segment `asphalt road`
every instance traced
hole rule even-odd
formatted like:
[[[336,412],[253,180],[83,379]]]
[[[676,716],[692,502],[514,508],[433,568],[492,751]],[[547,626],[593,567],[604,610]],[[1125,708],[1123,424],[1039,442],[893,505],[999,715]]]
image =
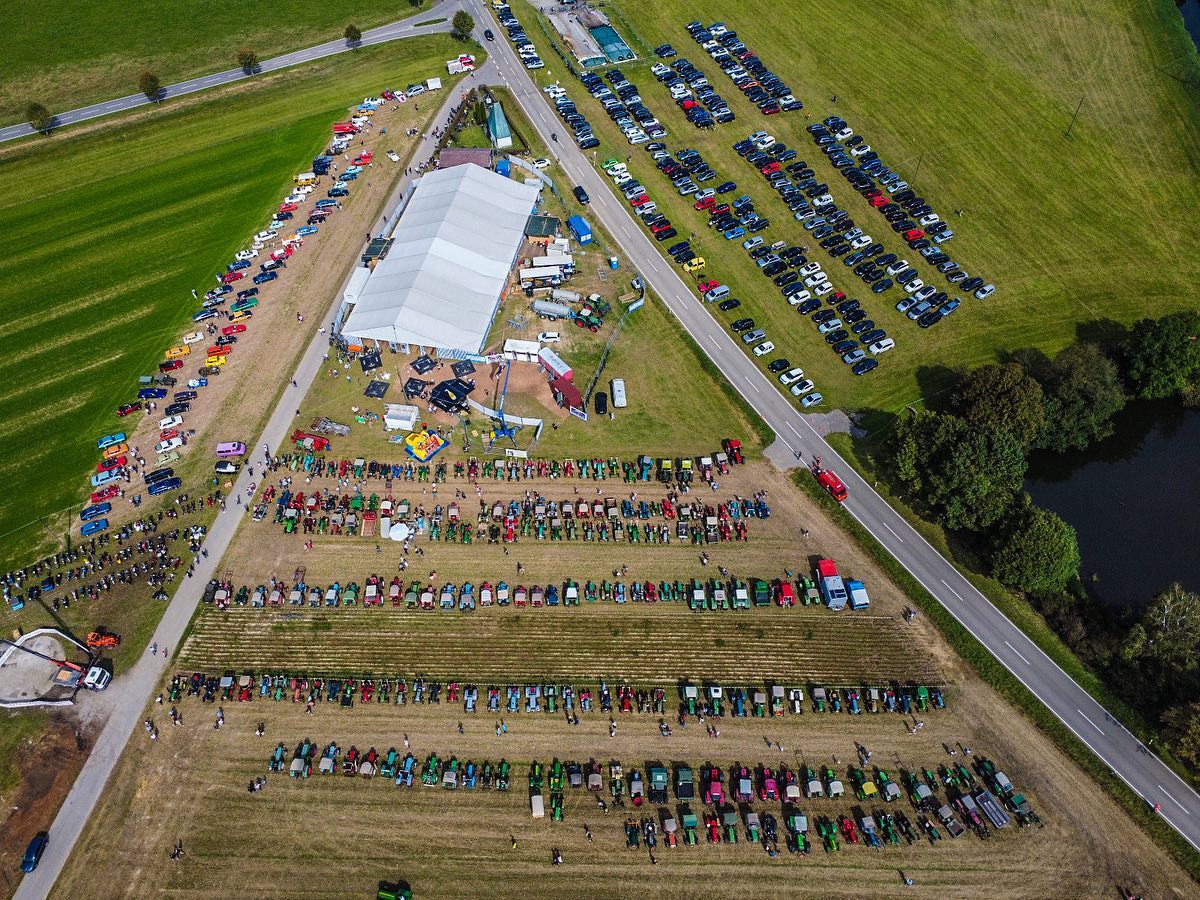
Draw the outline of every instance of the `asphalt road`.
[[[458,9],[458,0],[442,0],[432,7],[404,20],[365,31],[359,46],[369,46],[408,37],[450,31],[452,14]],[[152,102],[142,92],[120,98],[83,107],[55,115],[55,128],[61,127],[148,105]],[[324,43],[271,58],[261,63],[257,74],[266,73],[353,50],[342,37]],[[199,77],[167,86],[163,90],[162,99],[169,99],[250,78],[240,67],[228,70]],[[30,136],[36,132],[27,122],[0,128],[0,142]],[[432,18],[445,18],[444,22],[419,28],[412,19],[428,20]]]
[[[220,563],[244,516],[245,507],[231,502],[216,516],[205,541],[208,557],[197,557],[194,576],[185,580],[171,600],[152,639],[159,649],[159,656],[151,657],[148,653],[127,672],[115,679],[104,694],[81,694],[79,702],[93,708],[83,711],[97,720],[107,718],[80,773],[49,830],[49,842],[38,869],[23,877],[14,895],[17,900],[41,900],[49,895],[107,784],[118,759],[138,727],[202,597],[205,585],[216,575]],[[249,483],[260,481],[264,445],[277,452],[295,426],[294,410],[323,366],[323,358],[328,349],[328,335],[315,333],[292,377],[299,387],[287,387],[260,437],[249,445],[248,462],[258,470],[254,478],[243,468],[230,495],[245,498]],[[389,215],[413,179],[403,175],[371,233],[382,234],[387,225],[382,215]],[[461,89],[446,91],[441,110],[432,121],[441,125],[462,94]],[[431,157],[438,141],[426,134],[412,156],[413,164]],[[334,294],[322,322],[328,323],[339,305],[345,284]],[[133,740],[149,741],[140,733]],[[484,66],[477,78],[490,71]],[[145,747],[134,745],[136,753]]]
[[[1065,724],[1101,760],[1150,805],[1159,804],[1162,817],[1200,851],[1200,796],[1148,750],[952,566],[843,460],[769,376],[755,365],[720,322],[714,320],[692,286],[664,259],[647,233],[615,196],[591,158],[575,146],[568,131],[518,59],[502,28],[496,27],[497,41],[486,45],[501,82],[507,86],[573,183],[584,187],[591,199],[590,210],[604,225],[646,281],[735,388],[775,432],[788,453],[772,452],[777,463],[799,465],[798,454],[809,464],[817,455],[849,488],[845,507],[954,617]],[[580,83],[569,78],[561,61],[549,55],[545,59],[547,69],[564,72],[563,85],[574,99],[585,93]],[[481,28],[494,23],[481,0],[465,0]]]

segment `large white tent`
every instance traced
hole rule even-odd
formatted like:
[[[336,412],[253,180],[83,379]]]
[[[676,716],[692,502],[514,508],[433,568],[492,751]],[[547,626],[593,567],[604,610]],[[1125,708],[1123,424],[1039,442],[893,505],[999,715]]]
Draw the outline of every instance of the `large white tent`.
[[[478,352],[482,349],[510,270],[524,239],[524,229],[538,196],[538,190],[474,165],[464,165],[423,174],[392,232],[393,243],[386,257],[378,262],[359,292],[341,333],[353,341],[373,340],[434,348],[448,355]]]

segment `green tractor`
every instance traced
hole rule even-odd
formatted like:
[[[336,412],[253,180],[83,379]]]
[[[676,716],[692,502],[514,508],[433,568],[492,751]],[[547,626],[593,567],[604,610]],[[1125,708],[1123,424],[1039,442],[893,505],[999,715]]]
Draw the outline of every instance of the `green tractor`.
[[[885,814],[880,817],[880,825],[883,837],[887,844],[894,846],[899,844],[899,836],[896,829],[894,820],[891,815]]]
[[[552,762],[549,778],[549,789],[552,793],[557,792],[561,792],[564,788],[564,766],[557,757]]]
[[[423,768],[421,778],[424,785],[429,786],[433,786],[437,784],[440,763],[437,754],[433,753],[427,759]]]
[[[820,816],[817,820],[817,827],[818,833],[822,839],[824,848],[827,853],[840,850],[839,840],[836,826],[827,816]]]
[[[729,844],[736,844],[738,840],[738,817],[736,811],[730,809],[722,812],[722,827],[724,834],[725,842]]]
[[[564,817],[564,800],[562,792],[553,792],[551,795],[551,815],[552,821],[561,822]]]
[[[496,789],[502,791],[508,791],[510,783],[511,767],[506,759],[502,758],[498,765],[496,775]]]
[[[531,794],[541,793],[543,783],[543,767],[539,762],[535,761],[530,764],[528,780],[529,789]]]
[[[404,881],[399,881],[395,882],[380,882],[378,887],[376,900],[412,900],[412,890],[408,883]]]
[[[686,846],[695,846],[699,843],[697,834],[698,822],[697,816],[689,812],[682,815],[683,835],[683,841]]]

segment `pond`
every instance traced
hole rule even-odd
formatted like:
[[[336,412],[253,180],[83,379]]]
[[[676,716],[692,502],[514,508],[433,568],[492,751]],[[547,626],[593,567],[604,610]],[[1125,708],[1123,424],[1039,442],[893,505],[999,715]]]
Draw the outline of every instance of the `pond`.
[[[1199,49],[1200,47],[1200,0],[1184,0],[1179,5],[1179,9],[1184,21],[1184,25]]]
[[[1061,455],[1037,454],[1032,458],[1025,488],[1038,504],[1059,514],[1077,530],[1082,561],[1081,576],[1092,592],[1104,603],[1139,608],[1174,580],[1193,590],[1200,590],[1200,554],[1196,543],[1200,533],[1200,462],[1200,410],[1186,410],[1174,402],[1132,404],[1115,420],[1116,434],[1082,453]]]

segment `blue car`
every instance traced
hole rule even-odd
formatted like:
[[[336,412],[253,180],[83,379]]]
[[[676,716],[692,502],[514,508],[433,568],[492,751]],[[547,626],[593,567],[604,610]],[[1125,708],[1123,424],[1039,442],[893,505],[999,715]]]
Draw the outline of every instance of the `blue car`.
[[[306,236],[314,234],[318,232],[318,228],[316,226],[306,225],[298,228],[296,234],[300,236]]]
[[[747,233],[744,228],[739,226],[725,232],[724,236],[726,240],[732,240],[743,236]]]
[[[735,190],[737,186],[735,182],[731,181],[727,181],[717,187],[716,190],[717,194],[724,194]]]
[[[141,400],[152,399],[161,399],[167,396],[167,390],[164,388],[143,388],[138,391],[137,398]]]
[[[242,259],[244,260],[237,260],[227,265],[227,270],[232,272],[250,267],[250,261]]]
[[[353,181],[357,179],[357,173],[349,172],[345,172],[339,175],[338,181],[343,183]]]
[[[103,450],[108,447],[121,443],[126,440],[126,434],[122,432],[106,435],[97,440],[97,449]]]
[[[86,522],[104,515],[110,512],[112,508],[111,503],[106,502],[97,504],[84,508],[81,513],[81,520]]]
[[[91,476],[90,482],[93,487],[100,487],[110,482],[115,481],[120,477],[119,470],[114,469],[108,471],[97,473]]]
[[[155,481],[149,485],[148,490],[149,494],[154,495],[162,494],[177,489],[181,487],[181,479],[177,477],[173,477]]]
[[[85,523],[81,529],[81,536],[86,537],[94,535],[107,529],[109,525],[107,518],[99,519]]]
[[[22,872],[29,873],[34,871],[37,867],[48,843],[48,836],[43,832],[35,836],[29,844],[22,860],[21,867]]]
[[[216,318],[218,314],[215,309],[204,309],[194,314],[192,318],[194,322],[198,323],[209,319]]]
[[[263,272],[254,276],[253,281],[256,284],[260,284],[278,279],[278,273],[274,271],[270,271],[268,272]]]

